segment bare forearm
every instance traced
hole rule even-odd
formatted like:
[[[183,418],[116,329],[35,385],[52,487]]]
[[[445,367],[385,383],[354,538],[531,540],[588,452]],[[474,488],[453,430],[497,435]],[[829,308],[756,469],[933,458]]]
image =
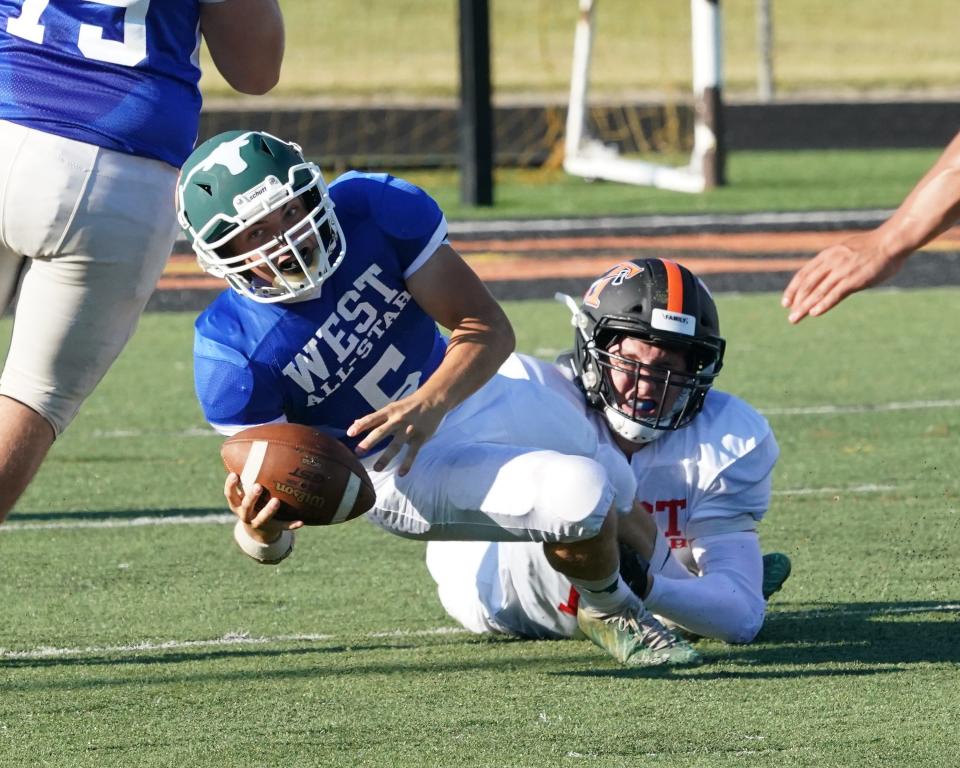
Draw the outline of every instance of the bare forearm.
[[[878,231],[884,250],[894,256],[909,253],[921,247],[948,229],[960,218],[960,136],[958,136],[938,163],[918,184],[893,215]]]
[[[445,357],[440,366],[421,388],[421,394],[425,399],[442,405],[447,412],[475,392],[493,376],[515,347],[515,338],[513,330],[505,316],[484,320],[468,319],[452,332]]]
[[[865,233],[859,233],[824,249],[797,271],[785,289],[780,303],[791,310],[787,320],[795,324],[808,315],[817,316],[826,312],[849,295],[887,280],[901,268],[911,254],[951,226],[960,216],[960,132],[890,218],[880,226]]]
[[[201,30],[215,65],[228,83],[239,92],[257,95],[266,93],[278,82],[284,51],[285,38],[282,14],[277,0],[225,0],[221,3],[204,4],[201,13]]]

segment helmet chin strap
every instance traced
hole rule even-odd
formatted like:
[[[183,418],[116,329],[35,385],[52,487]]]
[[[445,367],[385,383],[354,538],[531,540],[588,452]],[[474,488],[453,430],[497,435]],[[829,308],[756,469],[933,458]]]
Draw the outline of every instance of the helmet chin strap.
[[[633,421],[620,412],[607,405],[604,409],[604,415],[611,430],[616,434],[630,442],[640,445],[645,445],[658,439],[664,434],[666,430],[657,430]]]

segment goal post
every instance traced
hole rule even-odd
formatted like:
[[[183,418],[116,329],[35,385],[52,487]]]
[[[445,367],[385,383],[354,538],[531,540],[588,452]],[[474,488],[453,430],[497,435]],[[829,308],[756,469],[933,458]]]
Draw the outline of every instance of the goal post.
[[[580,13],[575,33],[572,72],[566,125],[564,167],[567,173],[592,179],[600,179],[693,193],[725,184],[725,159],[722,124],[722,24],[719,0],[691,0],[692,51],[694,111],[693,145],[688,165],[679,167],[622,157],[617,148],[590,136],[587,125],[589,80],[597,0],[579,0]]]

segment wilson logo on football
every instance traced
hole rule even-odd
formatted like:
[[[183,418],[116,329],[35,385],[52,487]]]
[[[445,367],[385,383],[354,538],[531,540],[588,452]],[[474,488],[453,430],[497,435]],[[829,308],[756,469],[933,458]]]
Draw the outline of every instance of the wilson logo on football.
[[[321,496],[317,494],[310,494],[287,484],[276,482],[275,487],[276,492],[285,494],[294,498],[301,504],[307,504],[313,507],[322,508],[325,504],[325,499]]]

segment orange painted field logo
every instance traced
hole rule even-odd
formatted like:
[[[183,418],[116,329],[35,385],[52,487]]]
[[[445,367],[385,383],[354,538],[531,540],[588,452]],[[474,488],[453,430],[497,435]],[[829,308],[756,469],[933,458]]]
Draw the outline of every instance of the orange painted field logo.
[[[600,296],[604,289],[609,285],[619,286],[625,281],[643,272],[643,267],[638,266],[632,262],[627,261],[619,263],[611,268],[601,277],[593,283],[584,295],[583,304],[595,308],[599,307]]]

